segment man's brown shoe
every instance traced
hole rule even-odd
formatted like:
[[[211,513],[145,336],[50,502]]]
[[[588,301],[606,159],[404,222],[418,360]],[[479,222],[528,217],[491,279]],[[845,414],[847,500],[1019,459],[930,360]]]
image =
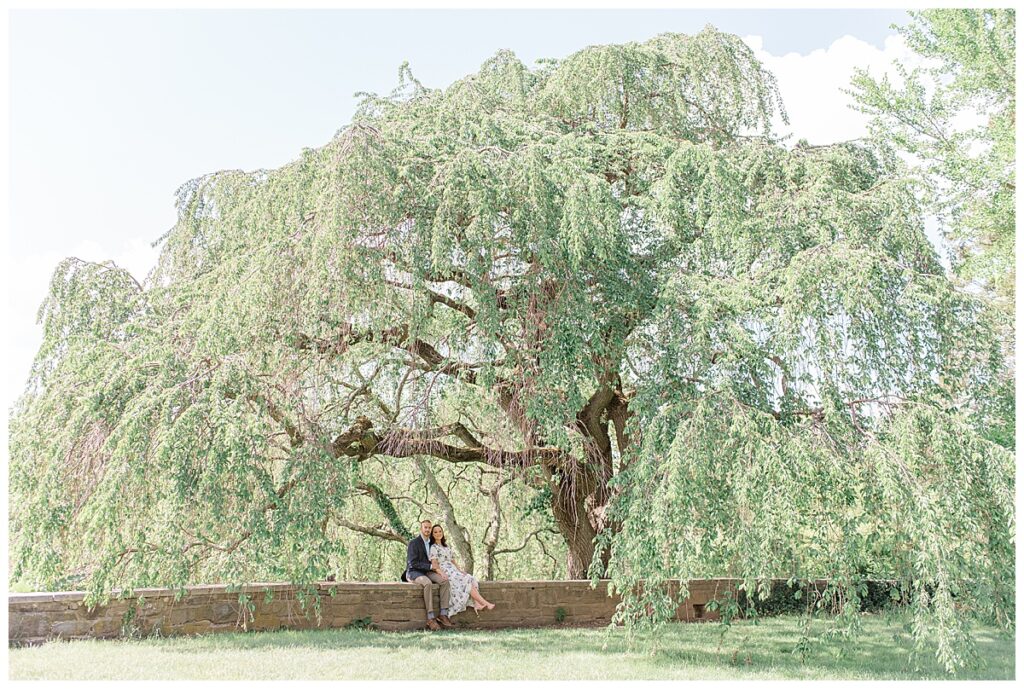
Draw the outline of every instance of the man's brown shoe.
[[[432,631],[437,631],[441,630],[441,626],[432,618],[428,618],[426,622],[426,629]]]
[[[449,628],[453,628],[455,626],[447,615],[438,615],[437,619],[443,627]]]

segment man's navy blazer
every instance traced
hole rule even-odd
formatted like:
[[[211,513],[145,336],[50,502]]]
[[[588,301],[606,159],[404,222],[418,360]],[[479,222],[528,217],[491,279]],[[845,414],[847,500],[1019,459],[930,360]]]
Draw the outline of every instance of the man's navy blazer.
[[[428,574],[432,569],[431,562],[424,542],[421,536],[416,536],[407,544],[407,577],[410,582],[419,576]]]

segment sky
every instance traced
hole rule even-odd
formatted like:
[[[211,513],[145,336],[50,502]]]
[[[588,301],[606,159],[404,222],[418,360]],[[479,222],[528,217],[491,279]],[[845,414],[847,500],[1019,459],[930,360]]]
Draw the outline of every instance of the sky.
[[[303,148],[322,146],[351,119],[358,91],[387,93],[396,85],[399,64],[408,60],[415,76],[428,87],[443,87],[472,72],[499,49],[511,49],[528,65],[540,58],[562,58],[587,45],[642,41],[665,31],[695,33],[708,23],[744,38],[778,81],[791,123],[776,130],[820,145],[865,135],[866,117],[849,108],[847,89],[855,66],[892,74],[894,60],[913,66],[915,59],[890,25],[907,23],[906,12],[891,10],[690,10],[428,10],[308,10],[14,11],[9,15],[10,45],[10,219],[7,232],[7,370],[3,385],[5,409],[21,394],[42,333],[35,319],[54,268],[65,256],[114,261],[142,280],[155,263],[158,250],[150,245],[174,224],[174,190],[191,179],[216,170],[274,168],[295,159]]]

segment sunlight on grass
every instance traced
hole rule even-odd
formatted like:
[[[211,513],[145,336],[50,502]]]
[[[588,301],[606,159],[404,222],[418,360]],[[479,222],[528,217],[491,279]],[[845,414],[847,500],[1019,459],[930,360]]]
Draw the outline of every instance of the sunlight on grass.
[[[365,630],[294,631],[135,640],[58,642],[10,651],[10,679],[396,679],[420,677],[424,657],[443,658],[445,662],[430,662],[431,679],[709,679],[732,678],[767,679],[883,679],[940,678],[947,677],[929,654],[912,657],[911,639],[898,620],[873,615],[865,619],[865,634],[843,653],[838,642],[826,641],[821,635],[827,623],[815,622],[806,656],[795,651],[801,636],[800,620],[790,617],[766,619],[755,625],[745,621],[724,632],[718,624],[673,624],[655,636],[639,634],[631,642],[623,629],[569,629],[384,633]],[[1014,638],[992,629],[976,630],[981,667],[958,675],[956,679],[1014,679]]]

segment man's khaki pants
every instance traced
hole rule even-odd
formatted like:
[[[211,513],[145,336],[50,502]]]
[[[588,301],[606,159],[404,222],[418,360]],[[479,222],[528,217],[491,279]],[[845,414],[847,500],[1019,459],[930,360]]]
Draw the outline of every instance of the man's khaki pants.
[[[449,603],[449,597],[450,589],[448,579],[441,581],[441,576],[435,572],[431,572],[425,575],[421,575],[412,581],[422,586],[425,606],[429,618],[429,613],[433,612],[432,601],[432,590],[431,583],[435,583],[439,584],[440,600],[440,608],[447,610]]]

